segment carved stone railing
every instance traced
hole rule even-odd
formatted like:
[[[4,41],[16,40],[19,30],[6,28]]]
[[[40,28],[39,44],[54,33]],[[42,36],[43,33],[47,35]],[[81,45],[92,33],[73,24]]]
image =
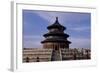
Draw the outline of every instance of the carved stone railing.
[[[35,62],[38,56],[40,62],[41,61],[52,61],[50,60],[54,58],[56,60],[54,61],[68,60],[74,60],[87,59],[91,59],[91,49],[87,49],[79,48],[81,49],[77,48],[73,49],[69,48],[66,48],[62,49],[64,48],[59,48],[59,50],[55,51],[52,49],[28,49],[30,50],[27,49],[23,50],[23,61],[26,62],[33,62],[31,61]]]

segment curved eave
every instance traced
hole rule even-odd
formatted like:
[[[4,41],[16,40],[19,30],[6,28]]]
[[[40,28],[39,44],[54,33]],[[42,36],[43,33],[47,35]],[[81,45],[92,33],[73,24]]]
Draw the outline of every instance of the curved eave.
[[[49,29],[49,30],[53,28],[56,28],[64,30],[67,28],[63,26],[59,24],[60,25],[54,24],[51,25],[46,28]]]
[[[64,33],[47,33],[43,35],[44,37],[53,36],[60,36],[69,37],[69,35]]]

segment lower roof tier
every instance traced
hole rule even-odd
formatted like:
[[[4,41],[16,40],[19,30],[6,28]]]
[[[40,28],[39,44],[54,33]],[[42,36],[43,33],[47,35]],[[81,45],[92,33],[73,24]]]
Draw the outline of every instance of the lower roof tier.
[[[64,43],[62,42],[66,43],[71,44],[71,42],[67,40],[61,39],[56,39],[50,38],[52,39],[46,39],[40,43],[42,43],[53,42]]]

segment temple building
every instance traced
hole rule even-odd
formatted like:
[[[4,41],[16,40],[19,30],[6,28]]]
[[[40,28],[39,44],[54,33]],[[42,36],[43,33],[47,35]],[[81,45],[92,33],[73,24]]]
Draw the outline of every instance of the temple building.
[[[71,60],[80,60],[87,59],[91,59],[91,50],[89,49],[81,48],[77,49],[77,48],[72,49],[68,46],[72,43],[71,42],[67,40],[69,36],[68,34],[64,33],[64,32],[66,29],[66,27],[65,27],[59,23],[58,18],[57,16],[55,22],[47,27],[47,29],[50,31],[42,36],[46,37],[45,38],[42,42],[41,40],[41,44],[43,44],[43,48],[24,48],[23,51],[23,62],[41,62],[56,61]]]
[[[55,20],[54,24],[48,26],[47,28],[49,31],[49,32],[43,35],[46,39],[40,43],[44,44],[43,45],[43,48],[46,49],[57,49],[64,48],[68,49],[69,48],[69,44],[72,43],[66,39],[70,36],[69,35],[64,33],[64,30],[67,28],[65,27],[59,23],[58,18],[57,16],[56,18],[56,22]]]

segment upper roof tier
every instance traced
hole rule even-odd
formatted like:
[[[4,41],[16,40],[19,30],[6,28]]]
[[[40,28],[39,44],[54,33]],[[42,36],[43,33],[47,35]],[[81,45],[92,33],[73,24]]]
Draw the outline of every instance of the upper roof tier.
[[[56,18],[56,22],[55,20],[54,24],[48,26],[47,29],[57,28],[60,29],[65,30],[67,28],[65,27],[59,23],[58,18],[57,16]]]
[[[57,32],[51,32],[47,33],[43,35],[44,37],[53,36],[62,36],[67,38],[68,36],[69,38],[69,35],[65,33]]]

